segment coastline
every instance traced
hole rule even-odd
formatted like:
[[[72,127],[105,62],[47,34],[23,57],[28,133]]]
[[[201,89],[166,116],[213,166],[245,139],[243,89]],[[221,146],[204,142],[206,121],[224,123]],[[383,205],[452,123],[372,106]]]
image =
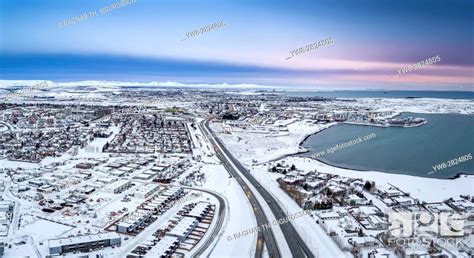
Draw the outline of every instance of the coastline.
[[[297,155],[309,151],[302,146],[304,141],[310,136],[318,133],[338,124],[336,123],[329,125],[315,124],[301,121],[291,125],[289,129],[290,135],[263,140],[254,135],[248,134],[244,131],[238,132],[231,134],[218,134],[226,146],[234,150],[237,159],[255,175],[262,184],[266,182],[273,187],[278,188],[277,182],[269,179],[284,176],[280,174],[268,172],[268,167],[277,162],[285,161],[286,164],[295,165],[298,170],[305,171],[314,171],[351,178],[359,178],[365,181],[375,181],[378,187],[386,188],[394,185],[415,198],[428,202],[439,202],[451,198],[455,198],[461,195],[474,195],[474,190],[472,186],[474,183],[474,175],[465,175],[461,173],[452,178],[443,178],[425,177],[410,175],[368,170],[361,170],[345,168],[341,166],[335,166],[313,158]],[[218,132],[220,127],[219,123],[214,123],[210,125]],[[433,189],[436,189],[437,194],[433,196]],[[243,138],[239,142],[237,138]]]
[[[283,158],[285,158],[293,156],[295,157],[302,158],[306,158],[311,159],[332,167],[342,169],[360,172],[369,172],[367,173],[375,172],[393,175],[398,175],[414,177],[421,178],[437,179],[444,180],[453,180],[458,179],[463,177],[461,176],[474,176],[474,175],[465,173],[464,172],[460,172],[455,175],[451,177],[444,178],[426,177],[421,176],[404,174],[400,173],[394,173],[382,171],[376,171],[359,169],[346,167],[341,165],[335,165],[319,159],[309,156],[298,156],[296,155],[301,153],[296,153],[298,154],[286,155],[288,156]]]
[[[310,151],[302,146],[308,138],[336,125],[340,124],[340,122],[325,124],[310,123],[307,120],[294,123],[289,126],[289,135],[278,137],[272,137],[270,142],[268,137],[263,143],[259,138],[245,133],[245,130],[228,135],[220,134],[219,136],[228,147],[234,149],[236,153],[236,157],[246,166],[250,169],[261,172],[261,168],[266,171],[266,167],[269,163],[284,160],[288,163],[294,164],[300,169],[312,170],[316,169],[320,172],[372,181],[376,181],[378,185],[394,184],[406,191],[423,200],[436,202],[445,199],[458,196],[461,194],[469,194],[474,195],[472,188],[474,181],[474,175],[459,173],[457,175],[447,178],[424,177],[420,176],[369,170],[347,168],[343,166],[336,166],[315,158],[305,157],[301,154]],[[418,110],[404,110],[396,113],[421,113],[431,114],[440,112],[421,112]],[[437,189],[439,196],[435,196],[431,195],[432,189]],[[459,112],[441,112],[444,113],[453,113],[467,115]],[[219,124],[214,123],[211,126],[221,127]],[[240,137],[245,140],[236,141]],[[256,141],[260,144],[255,145]]]
[[[351,170],[361,172],[370,172],[369,170],[365,170],[352,168],[344,167],[345,166],[331,164],[326,161],[321,160],[313,157],[312,156],[308,157],[302,156],[295,156],[301,158],[306,158],[315,160],[328,166],[329,166],[333,167],[347,170]],[[383,172],[381,173],[385,173],[387,172]]]
[[[430,178],[444,180],[453,180],[462,178],[462,176],[474,176],[474,175],[463,172],[459,172],[455,175],[450,177],[443,178],[431,177],[427,177],[416,175],[412,175],[400,173],[395,173],[387,171],[375,171],[364,169],[351,168],[345,166],[332,164],[328,162],[318,158],[311,156],[303,156],[299,154],[310,152],[307,148],[303,147],[304,142],[312,135],[316,135],[321,132],[334,126],[341,124],[346,124],[343,122],[338,122],[316,132],[312,133],[308,133],[298,144],[299,152],[289,153],[273,159],[267,162],[272,162],[280,160],[291,157],[308,158],[319,162],[331,167],[342,169],[355,171],[360,172],[377,172],[392,175],[396,174],[397,175],[408,176],[420,178]],[[398,112],[395,116],[399,116],[404,113],[411,113],[409,112]],[[427,124],[427,120],[421,124],[416,126]],[[402,127],[405,128],[412,128],[410,127]],[[366,126],[371,126],[369,125],[363,125]],[[265,161],[261,163],[266,163]]]
[[[418,127],[426,124],[427,122],[428,121],[424,121],[418,124],[410,125],[402,125],[404,126],[385,124],[375,124],[371,123],[357,122],[345,121],[344,124],[356,125],[365,126],[371,126],[385,128],[393,127],[410,128]]]
[[[271,162],[295,156],[296,157],[307,158],[315,160],[324,164],[330,166],[343,169],[352,170],[362,172],[369,172],[368,170],[356,169],[344,167],[345,166],[334,165],[320,159],[316,158],[312,156],[297,156],[302,153],[306,153],[311,151],[301,145],[311,136],[316,135],[334,126],[336,126],[340,124],[345,124],[342,122],[338,122],[336,123],[316,132],[309,134],[308,134],[298,143],[298,147],[302,150],[296,153],[286,154],[278,158],[274,159],[268,162]]]
[[[308,134],[298,143],[298,147],[300,147],[306,151],[303,152],[307,152],[310,150],[308,150],[302,146],[305,140],[306,141],[310,136],[314,135],[318,135],[317,134],[332,127],[340,124],[340,122],[336,122],[338,123],[331,125],[316,132],[309,134]]]
[[[413,197],[428,202],[439,202],[451,198],[455,198],[461,195],[474,195],[474,190],[472,186],[474,183],[474,175],[464,175],[460,174],[455,178],[451,179],[443,178],[436,178],[422,177],[403,174],[394,174],[377,171],[361,171],[369,173],[362,173],[353,169],[346,169],[327,164],[315,159],[297,156],[293,156],[284,159],[285,163],[295,165],[298,170],[305,171],[313,171],[351,178],[359,178],[365,181],[374,181],[378,187],[386,188],[393,185],[408,193]],[[252,168],[256,171],[260,168],[266,171],[267,165],[260,165],[262,166]],[[437,194],[433,195],[434,188]],[[283,176],[281,173],[277,175]]]
[[[315,135],[323,131],[339,124],[341,123],[339,122],[335,122],[326,124],[325,123],[325,127],[321,128],[316,131],[314,130],[310,130],[303,135],[303,136],[296,140],[296,145],[294,145],[287,148],[290,149],[294,148],[296,150],[292,151],[289,151],[288,153],[277,156],[268,160],[264,160],[255,164],[260,165],[266,163],[271,162],[289,157],[303,153],[309,152],[310,151],[302,146],[302,145],[304,141],[308,138],[313,135]]]

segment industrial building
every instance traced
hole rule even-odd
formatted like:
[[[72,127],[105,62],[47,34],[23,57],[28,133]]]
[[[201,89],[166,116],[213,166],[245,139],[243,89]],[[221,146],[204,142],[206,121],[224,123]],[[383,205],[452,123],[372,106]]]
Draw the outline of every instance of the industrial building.
[[[135,196],[141,198],[147,198],[149,197],[159,190],[159,188],[160,188],[158,184],[148,184],[141,188],[140,188],[135,192]]]
[[[117,224],[117,232],[122,233],[132,233],[140,229],[141,228],[145,227],[147,221],[151,218],[152,214],[152,213],[147,211],[145,212],[139,212],[131,213],[126,221],[122,221]]]
[[[171,236],[165,236],[165,237],[161,239],[158,243],[149,250],[145,256],[145,258],[150,257],[150,258],[161,257],[169,257],[176,250],[179,245],[180,241],[178,238]]]
[[[171,231],[165,234],[168,236],[172,236],[176,237],[181,241],[185,241],[186,239],[199,223],[199,222],[196,218],[188,217],[183,217],[171,230]]]
[[[200,221],[208,214],[211,209],[212,205],[208,202],[199,202],[184,216],[191,217],[198,219]]]
[[[162,193],[161,195],[165,196],[169,197],[168,196],[172,198],[180,196],[184,191],[184,189],[180,187],[178,187],[174,186],[163,192]]]
[[[117,246],[121,246],[121,240],[120,236],[116,233],[106,233],[91,235],[85,235],[73,237],[54,239],[49,240],[49,250],[51,255],[60,255],[66,253],[78,251],[83,252],[88,252],[92,250],[106,247]]]
[[[106,187],[105,191],[111,193],[118,194],[126,190],[132,186],[132,184],[130,180],[127,180],[123,179],[115,182],[114,182]]]

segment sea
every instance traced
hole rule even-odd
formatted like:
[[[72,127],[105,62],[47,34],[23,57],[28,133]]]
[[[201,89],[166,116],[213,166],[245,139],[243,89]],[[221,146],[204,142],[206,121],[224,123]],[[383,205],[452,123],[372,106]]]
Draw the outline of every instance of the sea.
[[[430,98],[453,99],[474,99],[474,91],[396,91],[374,90],[357,90],[351,91],[340,90],[336,91],[286,91],[281,93],[286,96],[297,97],[310,97],[317,96],[329,98]]]
[[[468,154],[474,155],[474,115],[448,114],[431,114],[403,113],[398,117],[421,117],[427,120],[427,123],[421,126],[409,128],[397,127],[388,127],[388,128],[358,125],[340,124],[310,136],[301,144],[309,151],[298,155],[305,156],[314,156],[314,154],[355,139],[375,133],[376,137],[367,141],[344,148],[317,158],[321,161],[335,166],[364,171],[376,171],[425,177],[438,178],[454,178],[459,174],[474,174],[474,158],[446,168],[435,171],[434,166]]]

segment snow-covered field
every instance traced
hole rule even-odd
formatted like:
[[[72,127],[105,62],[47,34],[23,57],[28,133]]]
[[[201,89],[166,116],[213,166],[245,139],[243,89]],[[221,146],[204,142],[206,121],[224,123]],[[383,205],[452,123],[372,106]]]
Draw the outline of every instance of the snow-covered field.
[[[246,257],[253,256],[253,252],[255,251],[256,235],[251,235],[230,241],[226,239],[228,236],[241,231],[242,229],[255,227],[257,224],[250,204],[243,191],[237,181],[230,178],[228,173],[223,166],[210,164],[204,166],[202,169],[208,177],[206,182],[202,187],[206,189],[212,190],[226,197],[227,205],[226,218],[224,224],[224,228],[216,245],[209,255],[212,257],[226,257],[230,254],[234,254],[233,257]],[[209,251],[204,254],[209,254]]]
[[[336,123],[326,124],[315,124],[309,121],[298,121],[288,125],[288,132],[275,135],[269,135],[257,132],[251,133],[244,131],[234,131],[230,134],[222,133],[218,135],[226,144],[236,158],[243,163],[249,165],[253,163],[262,163],[277,159],[283,156],[296,153],[304,150],[299,147],[299,143],[304,140],[307,136],[327,128],[335,124]],[[221,132],[223,131],[221,126],[217,124],[211,124],[211,128],[216,132]]]

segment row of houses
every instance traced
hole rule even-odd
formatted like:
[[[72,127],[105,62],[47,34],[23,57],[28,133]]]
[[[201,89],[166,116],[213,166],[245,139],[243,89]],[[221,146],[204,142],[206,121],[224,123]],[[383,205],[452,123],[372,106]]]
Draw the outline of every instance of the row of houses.
[[[174,218],[170,219],[168,224],[166,227],[159,230],[155,233],[153,238],[137,247],[128,257],[171,257],[176,250],[180,247],[180,244],[186,242],[190,237],[194,231],[198,230],[200,222],[211,223],[215,206],[208,202],[199,201],[201,202],[192,203],[182,208]]]
[[[118,118],[118,121],[121,125],[121,131],[116,135],[112,141],[104,146],[104,151],[109,152],[132,153],[153,153],[157,152],[164,153],[191,153],[191,141],[184,121],[176,120],[170,120],[165,118],[142,114],[132,116],[124,115]]]
[[[116,231],[119,233],[130,234],[134,235],[154,221],[154,215],[161,214],[168,209],[170,204],[182,197],[185,193],[183,188],[177,187],[171,187],[158,193],[159,188],[153,187],[158,185],[154,184],[150,184],[146,187],[148,188],[146,192],[153,192],[152,197],[147,200],[137,207],[136,211],[131,213],[127,216],[121,219],[116,225]],[[145,193],[139,190],[140,195]]]
[[[459,199],[450,199],[440,202],[427,203],[414,198],[408,193],[390,184],[374,187],[376,183],[353,178],[348,178],[315,171],[301,171],[280,161],[277,165],[270,164],[267,171],[284,174],[278,180],[280,185],[302,208],[314,210],[313,217],[333,239],[343,251],[350,251],[354,256],[361,257],[367,255],[367,250],[372,251],[376,249],[384,253],[395,253],[403,255],[414,255],[405,249],[390,245],[387,239],[390,235],[390,213],[402,213],[415,214],[422,213],[431,214],[433,218],[441,214],[456,214],[461,216],[472,213],[474,209],[474,199],[470,196],[463,196]],[[464,237],[460,244],[465,245],[468,241],[468,236],[474,232],[474,215],[468,215],[464,222]],[[420,253],[442,252],[442,247],[434,245],[431,249],[421,250]],[[435,233],[431,236],[436,239],[441,236]],[[474,252],[468,248],[466,252]]]
[[[3,112],[4,121],[8,122],[23,130],[14,133],[8,132],[0,132],[0,151],[11,160],[17,160],[33,162],[38,162],[48,156],[57,157],[68,151],[74,147],[83,147],[90,141],[94,139],[94,127],[84,126],[84,122],[91,121],[98,117],[94,110],[80,110],[83,112],[68,113],[63,109],[40,108],[32,106],[33,107],[19,107],[13,110]]]

